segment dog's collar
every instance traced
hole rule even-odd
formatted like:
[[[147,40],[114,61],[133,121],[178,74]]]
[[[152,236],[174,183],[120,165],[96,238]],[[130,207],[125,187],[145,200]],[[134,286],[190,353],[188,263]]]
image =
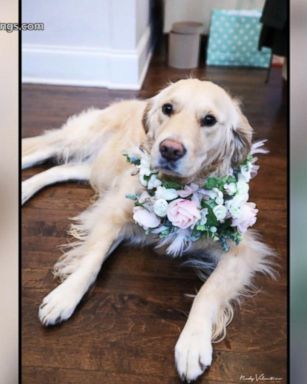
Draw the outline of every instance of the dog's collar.
[[[224,251],[229,251],[229,241],[239,243],[244,232],[256,222],[257,209],[255,203],[249,201],[249,180],[256,175],[259,167],[256,163],[257,158],[253,156],[257,153],[268,153],[263,147],[265,140],[253,143],[251,151],[246,160],[223,177],[209,176],[201,184],[191,183],[183,185],[176,181],[165,180],[159,177],[158,172],[150,168],[150,155],[142,147],[130,153],[125,153],[128,162],[135,166],[134,174],[138,173],[142,191],[136,194],[127,194],[126,197],[134,201],[133,220],[144,229],[146,234],[153,234],[160,238],[159,245],[163,246],[167,245],[167,253],[177,256],[186,251],[192,243],[204,237],[220,243]]]

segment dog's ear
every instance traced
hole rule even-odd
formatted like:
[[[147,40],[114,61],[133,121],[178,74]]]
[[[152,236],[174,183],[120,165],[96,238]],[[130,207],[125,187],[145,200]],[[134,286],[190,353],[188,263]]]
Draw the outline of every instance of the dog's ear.
[[[147,135],[148,134],[150,127],[150,117],[149,115],[151,107],[151,103],[150,100],[148,100],[145,108],[143,113],[142,124],[145,131]]]
[[[157,125],[157,115],[154,110],[154,102],[153,98],[147,100],[147,103],[143,113],[142,124],[146,133],[148,138],[152,139],[154,135],[154,130]]]
[[[253,130],[247,119],[243,114],[238,104],[236,104],[236,108],[238,115],[237,122],[232,128],[232,133],[233,137],[232,144],[232,157],[231,161],[233,167],[239,164],[246,159],[251,149],[252,139]]]

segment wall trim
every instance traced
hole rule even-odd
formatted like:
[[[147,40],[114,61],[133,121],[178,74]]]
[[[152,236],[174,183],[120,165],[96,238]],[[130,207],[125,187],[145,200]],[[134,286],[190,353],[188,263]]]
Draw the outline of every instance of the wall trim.
[[[40,45],[28,44],[24,44],[22,50],[23,58],[22,63],[23,83],[36,83],[81,86],[106,87],[113,89],[126,89],[139,90],[141,87],[146,74],[152,56],[153,48],[151,45],[151,29],[148,25],[139,41],[135,50],[116,50],[108,48],[92,48],[72,46]]]

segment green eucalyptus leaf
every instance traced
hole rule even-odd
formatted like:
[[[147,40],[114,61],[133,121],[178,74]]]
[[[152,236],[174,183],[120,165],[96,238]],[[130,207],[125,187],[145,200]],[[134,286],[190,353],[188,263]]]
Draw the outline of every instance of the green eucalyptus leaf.
[[[237,180],[235,176],[233,175],[231,175],[227,177],[227,184],[234,183],[236,183]]]
[[[139,202],[140,201],[135,201],[135,205],[134,203],[135,206],[139,206],[144,208],[144,204]]]
[[[179,183],[174,181],[168,180],[161,180],[163,188],[164,187],[170,189],[174,189],[179,190],[183,188],[183,186]]]
[[[131,156],[126,153],[124,153],[123,156],[126,157],[127,161],[132,164],[136,165],[140,165],[141,163],[141,161],[139,157],[131,155]]]
[[[214,188],[218,187],[218,186],[220,182],[220,180],[218,178],[214,177],[208,177],[204,185],[204,188],[210,190]]]
[[[134,201],[138,199],[138,196],[135,194],[126,194],[125,197],[129,199]]]
[[[206,231],[207,228],[206,225],[202,224],[198,224],[196,227],[197,232],[198,231],[203,231],[201,232]]]

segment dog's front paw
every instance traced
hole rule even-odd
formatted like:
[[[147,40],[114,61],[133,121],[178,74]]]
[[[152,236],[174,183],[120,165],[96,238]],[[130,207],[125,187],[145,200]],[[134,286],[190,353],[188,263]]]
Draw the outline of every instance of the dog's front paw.
[[[212,350],[211,337],[206,330],[193,329],[193,327],[185,327],[178,340],[175,349],[175,358],[177,370],[180,377],[183,381],[191,382],[195,380],[205,371],[207,367],[211,365],[212,359]]]
[[[80,300],[80,297],[76,295],[76,293],[68,287],[66,287],[63,283],[56,288],[52,291],[44,298],[42,303],[39,308],[39,318],[41,322],[44,326],[48,326],[58,324],[66,320],[71,316],[74,311]]]
[[[33,185],[30,179],[26,180],[27,181],[22,182],[22,205],[26,203],[31,197],[34,193],[34,190]]]

